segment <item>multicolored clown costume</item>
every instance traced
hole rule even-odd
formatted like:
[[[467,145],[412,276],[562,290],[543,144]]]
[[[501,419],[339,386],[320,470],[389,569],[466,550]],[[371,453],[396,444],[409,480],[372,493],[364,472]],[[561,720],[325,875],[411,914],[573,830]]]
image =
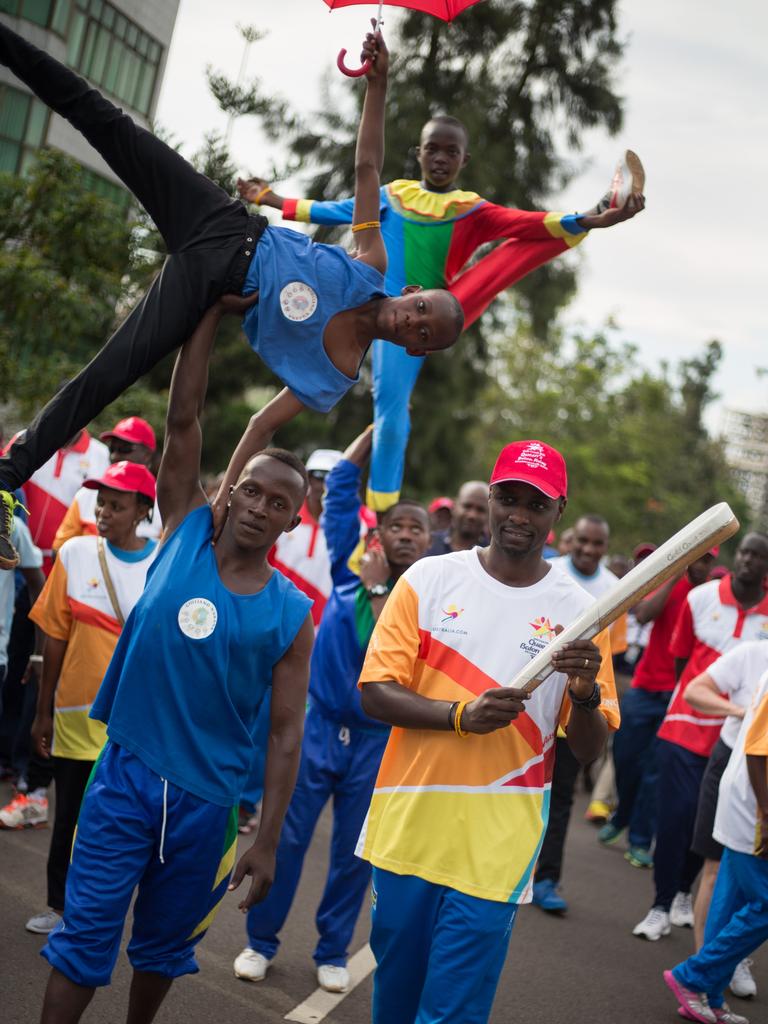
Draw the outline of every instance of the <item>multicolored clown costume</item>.
[[[497,295],[541,265],[582,241],[586,234],[575,215],[510,209],[485,201],[479,194],[456,189],[443,194],[427,190],[417,181],[399,179],[381,188],[380,225],[388,255],[387,291],[398,295],[407,284],[428,288],[448,288],[462,303],[466,327],[478,319]],[[374,442],[366,504],[381,512],[397,501],[403,477],[405,454],[410,430],[409,399],[425,357],[410,357],[404,349],[377,339],[373,346]],[[333,226],[352,223],[354,200],[349,198],[337,201],[284,199],[282,214],[286,220]],[[505,242],[461,273],[478,246],[505,238]]]

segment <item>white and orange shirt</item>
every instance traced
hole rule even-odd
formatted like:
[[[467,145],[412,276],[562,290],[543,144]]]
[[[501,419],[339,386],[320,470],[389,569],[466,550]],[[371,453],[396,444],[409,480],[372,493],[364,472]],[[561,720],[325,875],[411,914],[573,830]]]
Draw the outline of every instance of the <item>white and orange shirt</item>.
[[[92,437],[84,430],[72,446],[61,449],[36,471],[23,487],[25,503],[29,511],[28,523],[34,543],[43,551],[44,559],[43,570],[47,575],[51,568],[55,535],[75,495],[86,478],[100,477],[110,465],[109,449],[100,441]]]
[[[367,819],[358,844],[358,854],[376,866],[402,875],[414,875],[480,898],[516,903],[530,901],[533,872],[548,818],[556,729],[568,721],[570,706],[564,674],[555,673],[534,691],[523,713],[508,727],[483,736],[393,728],[384,754]],[[476,549],[417,561],[398,581],[377,622],[361,673],[360,687],[372,682],[394,681],[424,696],[447,701],[470,700],[489,689],[512,684],[517,673],[554,638],[556,625],[568,626],[592,600],[569,575],[553,568],[539,583],[523,589],[504,585],[484,571]],[[608,637],[604,631],[597,640],[604,658],[599,677],[603,698],[601,710],[612,729],[618,728],[619,718]]]
[[[105,725],[89,718],[89,712],[122,631],[106,587],[98,556],[97,536],[72,538],[63,545],[41,594],[30,613],[30,617],[48,636],[68,643],[55,695],[53,755],[78,760],[96,760],[106,737]],[[157,543],[148,539],[146,548],[139,552],[123,552],[105,544],[106,562],[123,618],[127,619],[143,591],[147,573],[157,552]]]
[[[91,488],[81,487],[77,492],[56,532],[52,546],[54,551],[58,551],[67,540],[77,536],[96,535],[96,504],[98,491]],[[136,527],[136,534],[141,537],[159,540],[162,534],[162,523],[158,506],[155,502],[151,523],[145,519]]]
[[[749,777],[746,759],[747,755],[768,757],[768,671],[758,681],[750,706],[741,724],[731,756],[720,783],[713,833],[714,839],[735,852],[750,854],[754,853],[758,812],[756,798]]]
[[[730,575],[718,580],[712,580],[691,590],[681,608],[670,644],[670,651],[675,659],[689,659],[675,688],[664,720],[658,732],[659,738],[676,744],[700,756],[708,758],[718,738],[725,719],[706,715],[691,707],[682,696],[688,682],[708,669],[717,658],[733,649],[743,642],[768,639],[768,595],[748,610],[741,607],[733,594]]]

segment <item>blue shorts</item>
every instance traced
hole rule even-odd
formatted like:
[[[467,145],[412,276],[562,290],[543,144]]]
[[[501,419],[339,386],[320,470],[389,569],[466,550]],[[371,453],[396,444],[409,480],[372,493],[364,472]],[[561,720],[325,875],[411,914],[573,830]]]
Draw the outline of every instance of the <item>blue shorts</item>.
[[[41,955],[74,983],[88,987],[108,985],[118,954],[123,928],[134,890],[138,887],[131,938],[127,952],[134,969],[173,978],[198,971],[193,950],[209,926],[225,893],[236,855],[237,835],[237,809],[213,805],[160,778],[124,748],[108,742],[97,761],[82,803],[66,885],[64,918],[50,935]]]

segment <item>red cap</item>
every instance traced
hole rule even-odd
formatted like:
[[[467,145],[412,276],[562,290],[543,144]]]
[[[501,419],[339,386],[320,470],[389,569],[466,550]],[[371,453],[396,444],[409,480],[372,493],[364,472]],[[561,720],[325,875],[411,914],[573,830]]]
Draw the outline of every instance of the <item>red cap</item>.
[[[501,451],[493,470],[490,481],[491,485],[509,481],[520,481],[530,484],[549,497],[556,498],[567,496],[567,474],[565,460],[557,450],[542,442],[535,440],[525,440],[509,444]]]
[[[448,497],[442,496],[434,499],[428,506],[428,511],[430,514],[442,509],[452,510],[454,502]]]
[[[133,416],[119,421],[112,430],[102,433],[99,439],[104,440],[114,438],[137,444],[143,445],[152,451],[156,450],[156,437],[152,426],[144,419]]]
[[[156,497],[156,484],[155,477],[145,466],[127,461],[120,461],[110,466],[101,478],[84,480],[83,487],[96,490],[103,487],[125,492],[134,492],[142,495],[154,502]]]
[[[645,558],[656,550],[657,546],[651,542],[642,542],[636,546],[633,552],[633,557],[635,560]]]

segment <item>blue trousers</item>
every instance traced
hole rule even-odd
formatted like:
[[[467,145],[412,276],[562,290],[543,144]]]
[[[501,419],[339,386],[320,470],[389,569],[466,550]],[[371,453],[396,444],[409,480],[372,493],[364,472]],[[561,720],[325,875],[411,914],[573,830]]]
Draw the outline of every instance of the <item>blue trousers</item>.
[[[374,867],[371,945],[377,964],[374,980],[372,1024],[483,1024],[487,1022],[506,955],[517,910],[517,905],[473,897],[410,875],[399,875]]]
[[[409,410],[411,394],[426,357],[412,357],[402,348],[381,340],[375,340],[372,347],[373,392],[374,404],[374,439],[366,504],[378,511],[383,511],[397,500],[401,488],[405,465],[405,456],[411,427]]]
[[[612,739],[618,804],[610,821],[618,829],[629,827],[629,844],[650,850],[656,830],[658,770],[656,744],[656,734],[663,720],[670,698],[670,692],[653,692],[633,687],[624,694],[621,704],[621,726]]]
[[[668,911],[677,892],[690,892],[704,860],[690,849],[692,840],[701,782],[708,758],[693,753],[678,745],[664,740],[657,740],[658,778],[657,835],[654,856],[654,880],[656,891],[654,905]]]
[[[281,832],[274,883],[266,899],[249,910],[246,926],[249,946],[269,959],[273,958],[279,946],[278,934],[287,918],[300,878],[304,859],[318,819],[327,801],[332,797],[334,814],[329,873],[316,917],[319,939],[314,955],[317,964],[346,965],[349,945],[370,879],[370,865],[355,856],[354,851],[370,802],[380,762],[388,736],[388,730],[349,729],[326,719],[313,705],[307,715],[298,779]]]
[[[699,952],[675,967],[672,972],[681,984],[697,992],[706,992],[713,1007],[722,1006],[724,992],[738,963],[753,952],[768,939],[768,861],[726,848],[721,862],[706,924],[704,943]]]

